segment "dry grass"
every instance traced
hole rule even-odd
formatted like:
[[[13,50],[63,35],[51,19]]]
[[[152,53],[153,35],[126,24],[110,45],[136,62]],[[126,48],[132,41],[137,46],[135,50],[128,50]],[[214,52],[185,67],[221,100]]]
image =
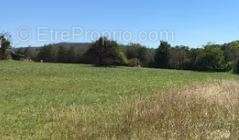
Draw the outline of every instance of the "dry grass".
[[[134,105],[129,113],[126,114],[125,120],[126,124],[131,124],[130,127],[126,127],[123,129],[128,129],[129,134],[136,136],[137,138],[148,139],[157,139],[159,138],[176,139],[238,139],[239,137],[239,84],[235,81],[216,81],[211,84],[203,85],[199,85],[182,90],[174,90],[167,93],[155,95],[150,101],[141,101]]]
[[[133,103],[126,100],[125,99],[123,105],[119,103],[118,108],[107,109],[101,108],[96,109],[84,107],[80,108],[73,108],[54,110],[49,114],[53,120],[49,120],[50,123],[45,128],[43,134],[51,135],[53,139],[239,139],[239,86],[237,81],[216,81],[210,84],[198,85],[188,88],[177,90],[176,89],[162,93],[155,94],[152,98],[146,99],[139,99]],[[59,131],[54,132],[54,128]]]

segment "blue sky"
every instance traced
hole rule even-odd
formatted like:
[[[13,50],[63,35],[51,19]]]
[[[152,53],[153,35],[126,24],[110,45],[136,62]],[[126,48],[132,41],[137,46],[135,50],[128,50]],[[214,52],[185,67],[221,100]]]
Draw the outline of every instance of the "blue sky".
[[[44,40],[39,41],[37,33],[39,28],[43,27],[55,32],[60,32],[64,31],[68,32],[72,31],[72,27],[80,27],[85,31],[108,32],[125,31],[132,33],[135,39],[127,40],[120,38],[116,38],[120,43],[139,42],[150,47],[157,47],[162,38],[158,38],[152,41],[148,39],[144,40],[143,41],[136,37],[140,32],[146,32],[148,36],[150,32],[168,31],[169,33],[173,33],[174,37],[175,38],[167,40],[174,45],[184,44],[193,47],[198,47],[209,42],[220,43],[227,42],[239,39],[239,20],[238,16],[239,2],[238,0],[158,0],[121,0],[117,1],[109,0],[80,0],[50,0],[32,1],[34,0],[14,1],[9,0],[7,1],[1,1],[1,9],[2,13],[0,23],[0,31],[10,32],[12,36],[12,40],[15,47],[26,46],[30,45],[35,46],[49,43],[66,41],[75,42],[84,42],[91,41],[91,38],[83,36],[76,38],[69,37],[64,40],[58,38],[50,39],[45,36]],[[24,40],[19,39],[19,36],[24,38],[27,38]]]

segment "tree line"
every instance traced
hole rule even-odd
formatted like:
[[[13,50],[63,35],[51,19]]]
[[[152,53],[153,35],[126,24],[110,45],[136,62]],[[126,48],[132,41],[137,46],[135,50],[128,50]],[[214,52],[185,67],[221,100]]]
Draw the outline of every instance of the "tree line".
[[[205,71],[215,71],[219,72],[232,71],[239,74],[239,41],[232,42],[223,44],[214,44],[210,43],[206,45],[201,48],[190,48],[187,46],[171,46],[168,42],[162,41],[161,42],[158,48],[154,49],[152,48],[148,48],[140,44],[131,43],[127,45],[123,45],[116,42],[105,37],[101,37],[96,41],[91,43],[79,44],[75,43],[69,44],[71,43],[52,44],[37,48],[31,47],[12,49],[15,50],[11,52],[12,58],[17,60],[24,59],[30,59],[34,61],[54,62],[67,63],[78,63],[93,64],[97,66],[119,66],[142,67],[156,68],[171,69],[186,70]],[[1,45],[0,54],[0,58],[3,59],[7,56],[2,54],[9,48],[10,44],[3,35],[0,36],[2,41]]]

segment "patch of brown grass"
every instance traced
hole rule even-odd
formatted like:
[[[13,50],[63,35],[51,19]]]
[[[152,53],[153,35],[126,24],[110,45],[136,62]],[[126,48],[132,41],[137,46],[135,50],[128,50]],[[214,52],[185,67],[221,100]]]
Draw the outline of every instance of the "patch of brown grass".
[[[127,130],[131,136],[135,135],[137,138],[148,139],[168,138],[175,139],[208,139],[239,138],[239,84],[235,81],[216,81],[210,84],[198,85],[182,90],[175,90],[169,91],[163,94],[159,93],[157,94],[151,99],[147,101],[139,101],[131,107],[131,110],[126,113],[122,124],[123,128]]]

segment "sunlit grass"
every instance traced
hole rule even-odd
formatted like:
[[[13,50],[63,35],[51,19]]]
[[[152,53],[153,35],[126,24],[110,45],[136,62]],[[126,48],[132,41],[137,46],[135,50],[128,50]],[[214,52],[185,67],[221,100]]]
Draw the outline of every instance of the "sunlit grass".
[[[163,100],[166,102],[161,102],[162,99],[155,95],[161,95],[161,93],[169,93],[168,96],[172,95],[169,91],[173,89],[177,91],[190,85],[209,83],[213,81],[230,80],[236,81],[238,77],[229,73],[205,73],[186,71],[134,68],[119,67],[115,68],[100,68],[87,65],[73,64],[55,64],[37,63],[6,61],[0,62],[0,104],[0,134],[3,139],[39,138],[66,139],[71,139],[105,137],[112,138],[145,137],[149,136],[156,137],[171,136],[180,136],[176,128],[166,134],[157,132],[170,127],[170,122],[159,123],[166,120],[160,118],[160,116],[149,115],[147,119],[142,112],[139,116],[132,115],[140,108],[134,105],[142,102],[143,106],[140,110],[146,110],[158,104],[153,101],[151,105],[151,100],[155,100],[159,100],[164,107],[164,114],[172,113],[171,107],[171,103],[166,104],[167,100]],[[199,108],[212,106],[207,103],[201,101],[193,107]],[[177,106],[184,102],[181,97],[177,101]],[[179,108],[179,112],[183,109],[190,110],[191,108]],[[184,136],[190,136],[188,132]],[[161,128],[160,125],[166,125]],[[148,104],[148,100],[150,100],[150,104]],[[165,111],[168,107],[169,111]]]

